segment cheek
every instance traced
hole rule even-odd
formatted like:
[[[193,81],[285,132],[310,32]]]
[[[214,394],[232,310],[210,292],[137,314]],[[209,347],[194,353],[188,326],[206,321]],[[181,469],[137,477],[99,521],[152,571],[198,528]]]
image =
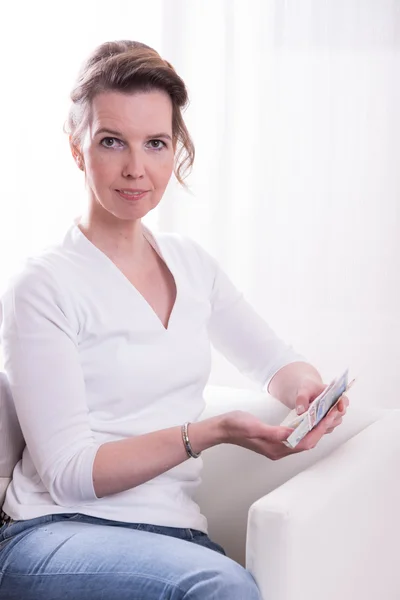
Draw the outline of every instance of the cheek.
[[[88,174],[93,182],[98,182],[105,181],[109,180],[115,171],[114,161],[102,154],[93,153],[88,155],[88,161],[87,165],[88,169]]]
[[[172,174],[174,166],[174,156],[169,155],[165,156],[156,157],[159,159],[153,162],[152,167],[152,177],[155,184],[159,187],[165,187],[167,184]]]

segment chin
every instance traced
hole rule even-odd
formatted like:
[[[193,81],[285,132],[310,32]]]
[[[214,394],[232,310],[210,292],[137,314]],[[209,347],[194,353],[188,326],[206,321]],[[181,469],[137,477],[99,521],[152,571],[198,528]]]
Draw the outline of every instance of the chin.
[[[140,205],[129,207],[119,207],[115,208],[112,212],[113,216],[121,220],[128,221],[134,221],[140,219],[144,217],[152,210],[157,206],[157,204],[154,206],[138,206]]]
[[[124,221],[133,221],[144,218],[151,210],[157,207],[161,199],[161,198],[154,199],[154,197],[150,197],[145,200],[132,201],[132,203],[113,198],[103,202],[94,195],[94,199],[92,196],[92,207],[94,216],[96,212],[101,219],[100,214],[103,213],[103,219],[109,217]]]

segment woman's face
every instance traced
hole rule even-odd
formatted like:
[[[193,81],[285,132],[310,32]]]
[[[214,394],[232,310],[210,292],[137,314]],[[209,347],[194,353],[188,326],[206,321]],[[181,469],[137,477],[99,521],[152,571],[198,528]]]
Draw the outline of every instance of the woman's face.
[[[172,132],[172,105],[169,95],[160,91],[125,94],[118,92],[105,92],[96,96],[92,103],[91,118],[79,152],[83,160],[92,211],[105,211],[117,218],[125,220],[140,219],[157,206],[161,199],[172,173],[174,164],[174,148]]]

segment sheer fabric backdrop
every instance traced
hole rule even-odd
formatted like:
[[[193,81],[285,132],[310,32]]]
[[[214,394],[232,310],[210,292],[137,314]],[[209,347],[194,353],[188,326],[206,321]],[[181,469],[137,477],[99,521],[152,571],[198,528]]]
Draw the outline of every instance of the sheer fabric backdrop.
[[[352,392],[353,401],[397,407],[400,382],[400,171],[398,167],[400,130],[400,88],[399,77],[400,3],[395,0],[195,0],[127,1],[65,3],[65,10],[49,2],[22,3],[6,9],[6,34],[0,42],[3,58],[3,143],[1,147],[2,183],[0,222],[1,289],[24,256],[59,238],[73,217],[79,213],[85,198],[82,174],[74,167],[62,127],[68,106],[68,93],[81,60],[97,44],[110,39],[136,38],[153,46],[172,62],[189,86],[191,104],[185,116],[197,147],[196,164],[185,191],[172,181],[162,205],[147,220],[150,227],[190,234],[213,253],[261,314],[286,339],[318,366],[328,380],[348,365],[358,381]],[[250,383],[216,354],[212,382],[243,387]]]

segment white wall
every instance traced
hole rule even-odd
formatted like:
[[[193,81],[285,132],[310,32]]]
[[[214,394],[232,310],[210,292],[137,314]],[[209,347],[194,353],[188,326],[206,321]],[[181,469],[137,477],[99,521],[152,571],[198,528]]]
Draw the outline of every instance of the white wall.
[[[0,148],[1,182],[0,205],[0,293],[23,258],[60,238],[70,223],[80,212],[86,198],[83,175],[76,167],[70,155],[68,137],[62,132],[69,105],[69,94],[81,63],[98,44],[115,39],[137,39],[159,49],[162,38],[163,0],[152,0],[151,4],[138,0],[115,0],[111,3],[94,0],[55,2],[48,0],[23,1],[9,2],[1,10],[0,53],[2,57],[0,106],[2,142]]]

